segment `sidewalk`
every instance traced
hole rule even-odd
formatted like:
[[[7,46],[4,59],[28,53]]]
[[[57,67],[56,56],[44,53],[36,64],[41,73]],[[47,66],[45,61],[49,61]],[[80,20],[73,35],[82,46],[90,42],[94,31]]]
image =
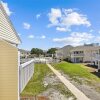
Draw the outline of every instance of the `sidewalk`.
[[[49,64],[47,64],[50,69],[54,72],[61,81],[63,83],[64,83],[67,88],[76,96],[77,100],[90,100],[87,96],[78,89],[71,83],[70,82],[69,80],[68,80],[63,76]]]

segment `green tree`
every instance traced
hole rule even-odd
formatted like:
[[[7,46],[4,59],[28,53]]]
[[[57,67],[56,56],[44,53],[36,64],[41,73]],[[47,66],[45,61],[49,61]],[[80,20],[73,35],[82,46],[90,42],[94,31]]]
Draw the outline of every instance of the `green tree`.
[[[37,48],[32,48],[31,53],[31,54],[35,54],[39,56],[40,54],[44,54],[42,49]]]
[[[52,48],[48,49],[47,53],[50,54],[55,54],[55,51],[58,49],[56,48]]]

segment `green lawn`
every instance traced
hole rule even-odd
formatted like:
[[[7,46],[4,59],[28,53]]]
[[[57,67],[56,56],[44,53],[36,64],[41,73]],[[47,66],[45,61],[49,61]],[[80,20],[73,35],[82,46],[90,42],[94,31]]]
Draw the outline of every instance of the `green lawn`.
[[[35,64],[35,70],[34,74],[32,78],[27,85],[21,94],[21,96],[27,95],[28,96],[32,96],[33,94],[33,96],[37,95],[42,92],[46,90],[46,89],[43,84],[43,80],[46,75],[52,73],[50,69],[48,68],[46,64]]]
[[[80,64],[76,64],[65,62],[63,60],[63,62],[52,64],[57,70],[61,70],[62,71],[66,74],[71,78],[76,81],[82,82],[78,79],[81,78],[88,80],[88,82],[92,83],[93,82],[100,82],[100,78],[99,78],[96,76],[92,74],[84,67],[82,67],[84,66]]]
[[[59,91],[59,92],[67,97],[72,97],[76,100],[76,98],[74,96],[67,88],[63,83],[59,82],[56,84],[49,84],[45,87],[44,88],[43,82],[45,77],[47,76],[51,77],[49,76],[55,76],[55,75],[49,68],[46,64],[35,64],[35,71],[33,76],[23,91],[22,90],[21,96],[37,96],[43,92],[49,90],[47,89],[51,89],[51,88],[56,90]]]

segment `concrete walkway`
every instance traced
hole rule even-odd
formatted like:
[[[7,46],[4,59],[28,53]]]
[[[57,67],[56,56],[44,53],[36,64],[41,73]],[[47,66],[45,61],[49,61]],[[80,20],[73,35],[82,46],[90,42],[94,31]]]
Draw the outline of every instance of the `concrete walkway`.
[[[69,80],[68,80],[63,76],[49,64],[47,64],[50,69],[54,72],[61,81],[63,83],[64,83],[67,88],[74,94],[77,99],[78,100],[91,100],[89,98],[78,89],[71,83],[70,82]]]

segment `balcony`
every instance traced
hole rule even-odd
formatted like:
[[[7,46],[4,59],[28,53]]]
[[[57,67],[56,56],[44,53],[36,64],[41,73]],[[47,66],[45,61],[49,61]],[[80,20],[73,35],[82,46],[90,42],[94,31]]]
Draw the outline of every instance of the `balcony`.
[[[83,57],[84,55],[84,53],[81,53],[77,54],[71,54],[71,57]]]
[[[100,54],[92,54],[92,57],[97,60],[100,60]]]

